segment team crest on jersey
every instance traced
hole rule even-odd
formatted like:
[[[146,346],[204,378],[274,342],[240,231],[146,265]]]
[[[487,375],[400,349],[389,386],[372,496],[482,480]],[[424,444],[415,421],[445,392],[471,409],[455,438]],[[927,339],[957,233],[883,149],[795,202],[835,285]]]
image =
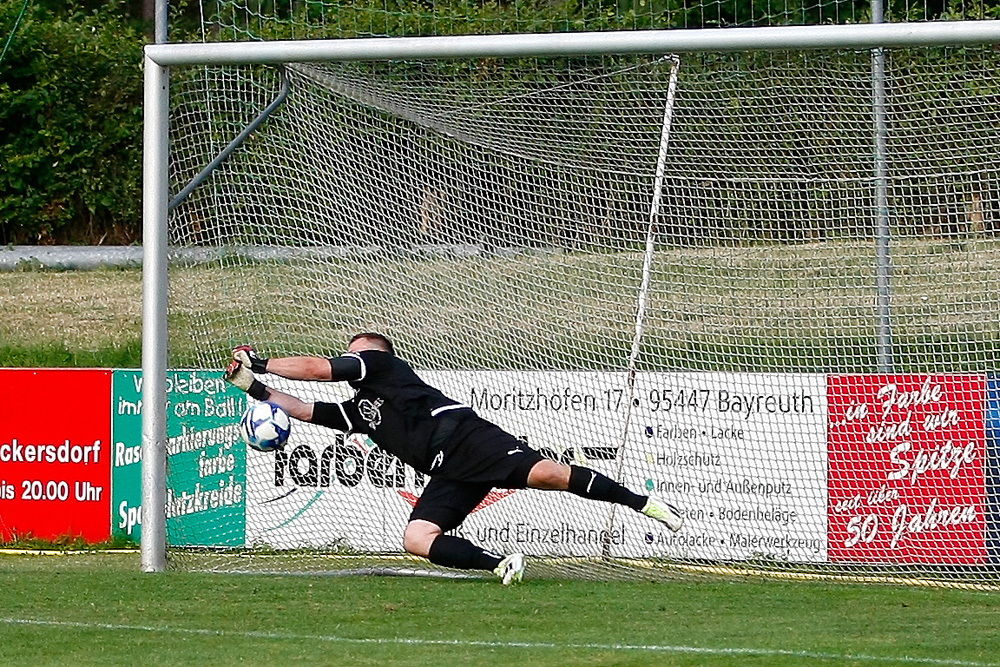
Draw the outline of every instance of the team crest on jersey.
[[[360,414],[368,423],[369,430],[375,430],[380,424],[382,420],[380,408],[384,403],[384,399],[378,398],[374,400],[362,399],[358,401],[357,406]]]

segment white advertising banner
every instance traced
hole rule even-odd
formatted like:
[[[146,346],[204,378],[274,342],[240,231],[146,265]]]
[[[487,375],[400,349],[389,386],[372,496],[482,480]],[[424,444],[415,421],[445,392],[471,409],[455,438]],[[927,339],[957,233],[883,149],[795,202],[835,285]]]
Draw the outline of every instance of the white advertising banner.
[[[518,551],[533,555],[736,560],[764,557],[801,562],[823,561],[826,557],[826,392],[824,375],[639,373],[631,394],[626,373],[574,372],[436,372],[419,373],[424,379],[550,457],[596,469],[642,494],[653,492],[682,509],[687,525],[677,534],[633,510],[557,492],[497,490],[455,531],[488,548],[503,552]],[[340,546],[363,551],[400,551],[407,517],[427,480],[358,436],[344,437],[327,429],[297,422],[285,450],[277,455],[247,452],[247,544],[284,548]],[[274,386],[307,400],[340,401],[350,397],[350,387],[341,383],[301,383],[275,379]]]
[[[772,558],[794,562],[821,562],[826,560],[827,473],[826,380],[823,374],[640,373],[637,380],[635,421],[630,428],[631,480],[662,497],[675,499],[685,509],[686,525],[677,535],[663,530],[647,530],[644,538],[652,543],[653,553],[682,558],[725,560]]]
[[[589,467],[615,479],[625,462],[620,455],[626,438],[625,424],[629,410],[627,373],[573,372],[493,372],[442,374],[434,380],[450,395],[474,408],[480,416],[503,427],[548,457]],[[638,526],[655,527],[659,524],[628,509],[552,491],[519,490],[473,513],[456,532],[500,554],[516,551],[533,555],[592,557],[604,555],[642,557],[647,549],[637,550],[643,539]],[[642,491],[632,482],[633,490]]]

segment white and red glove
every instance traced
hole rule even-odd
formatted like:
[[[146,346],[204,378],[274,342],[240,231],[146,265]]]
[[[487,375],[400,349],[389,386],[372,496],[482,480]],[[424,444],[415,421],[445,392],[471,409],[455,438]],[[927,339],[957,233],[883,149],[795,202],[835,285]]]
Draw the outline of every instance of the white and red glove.
[[[266,367],[266,359],[259,358],[249,346],[242,346],[233,350],[233,358],[228,365],[224,374],[224,379],[231,384],[246,392],[252,397],[258,400],[266,400],[271,391],[262,383],[255,379],[253,369],[256,363],[257,367]]]
[[[243,366],[247,368],[255,374],[267,374],[266,370],[268,359],[259,356],[253,348],[249,345],[242,345],[233,349],[233,356],[234,360],[238,360]]]

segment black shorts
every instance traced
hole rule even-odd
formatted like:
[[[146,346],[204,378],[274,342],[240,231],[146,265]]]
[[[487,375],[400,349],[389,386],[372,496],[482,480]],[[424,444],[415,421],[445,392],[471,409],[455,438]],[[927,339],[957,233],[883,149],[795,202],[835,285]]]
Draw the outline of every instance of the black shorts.
[[[473,415],[464,418],[456,424],[448,445],[444,448],[445,458],[439,473],[433,476],[423,491],[410,516],[410,520],[422,519],[435,524],[446,532],[458,527],[493,488],[521,489],[526,487],[529,472],[543,457],[536,451],[492,423]]]
[[[504,488],[524,488],[529,470],[543,458],[538,452],[498,426],[470,412],[459,417],[450,429],[450,438],[439,447],[443,457],[440,467],[431,473],[434,478],[439,477],[461,482],[482,484]]]

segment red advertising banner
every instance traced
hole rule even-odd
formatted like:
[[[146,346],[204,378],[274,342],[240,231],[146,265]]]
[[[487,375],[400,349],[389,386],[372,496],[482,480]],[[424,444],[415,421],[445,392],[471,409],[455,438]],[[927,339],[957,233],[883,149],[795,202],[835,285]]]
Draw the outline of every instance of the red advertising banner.
[[[0,540],[27,535],[43,539],[53,539],[65,536],[80,537],[89,542],[105,541],[110,537],[110,476],[111,370],[52,369],[0,369]]]
[[[934,375],[828,376],[829,558],[833,562],[974,564],[985,562],[985,377],[973,375]]]

